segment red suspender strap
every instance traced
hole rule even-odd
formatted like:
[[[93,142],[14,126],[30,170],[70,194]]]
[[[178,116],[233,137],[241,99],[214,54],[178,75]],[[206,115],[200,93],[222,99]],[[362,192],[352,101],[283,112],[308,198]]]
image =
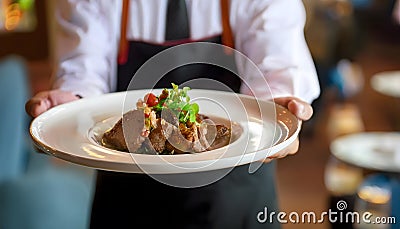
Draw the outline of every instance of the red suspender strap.
[[[118,64],[124,64],[126,63],[128,59],[129,45],[127,38],[127,30],[129,11],[129,1],[131,0],[123,0],[122,10],[121,19],[120,38],[119,48],[118,53]]]
[[[222,29],[222,43],[226,46],[231,47],[229,48],[234,48],[234,40],[232,34],[232,32],[229,20],[229,0],[220,0],[221,11]],[[230,51],[227,53],[231,53]]]

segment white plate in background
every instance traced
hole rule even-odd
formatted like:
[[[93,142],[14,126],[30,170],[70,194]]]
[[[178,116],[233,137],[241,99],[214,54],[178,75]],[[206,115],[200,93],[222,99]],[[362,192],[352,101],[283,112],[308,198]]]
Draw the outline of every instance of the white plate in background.
[[[341,160],[350,164],[363,168],[381,171],[392,172],[400,172],[400,132],[362,132],[343,136],[336,139],[332,142],[330,147],[332,154]]]
[[[400,98],[400,71],[384,71],[386,72],[381,72],[374,75],[371,79],[371,85],[373,89],[383,94],[394,97]]]

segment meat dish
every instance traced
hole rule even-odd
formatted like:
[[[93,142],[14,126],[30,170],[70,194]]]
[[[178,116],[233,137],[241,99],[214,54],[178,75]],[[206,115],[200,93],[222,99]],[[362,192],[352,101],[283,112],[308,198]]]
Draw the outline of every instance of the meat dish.
[[[199,107],[197,103],[192,103],[188,95],[189,87],[185,87],[181,89],[176,85],[172,83],[172,89],[163,89],[160,95],[157,96],[152,93],[146,94],[143,99],[139,99],[136,105],[136,109],[126,112],[112,128],[104,133],[102,137],[102,144],[107,147],[125,152],[147,154],[172,154],[199,153],[219,148],[228,145],[231,140],[231,128],[220,123],[216,123],[209,117],[205,115],[199,114]]]

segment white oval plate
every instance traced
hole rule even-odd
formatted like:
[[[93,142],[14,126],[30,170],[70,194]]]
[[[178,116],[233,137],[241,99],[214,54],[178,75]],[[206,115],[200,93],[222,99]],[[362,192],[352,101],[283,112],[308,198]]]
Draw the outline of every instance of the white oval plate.
[[[30,127],[30,134],[36,146],[44,152],[73,163],[98,169],[132,173],[171,174],[207,171],[228,168],[261,160],[276,153],[291,144],[297,137],[300,130],[301,122],[286,109],[269,101],[258,101],[252,97],[233,93],[217,91],[193,89],[189,93],[191,100],[197,102],[200,107],[200,113],[229,120],[233,123],[233,127],[243,132],[232,143],[225,147],[210,151],[194,154],[172,155],[155,155],[133,154],[110,149],[99,144],[96,138],[109,128],[127,111],[136,107],[136,101],[151,90],[139,90],[107,94],[92,98],[86,98],[70,103],[61,105],[53,108],[34,119]],[[155,94],[159,94],[159,90],[154,90]]]
[[[385,95],[396,97],[400,98],[400,71],[385,71],[387,72],[382,72],[378,73],[371,78],[371,85],[373,89]]]
[[[332,154],[341,160],[353,165],[363,168],[381,171],[392,172],[400,172],[400,132],[364,132],[362,133],[352,134],[340,137],[336,139],[332,142],[330,147]]]

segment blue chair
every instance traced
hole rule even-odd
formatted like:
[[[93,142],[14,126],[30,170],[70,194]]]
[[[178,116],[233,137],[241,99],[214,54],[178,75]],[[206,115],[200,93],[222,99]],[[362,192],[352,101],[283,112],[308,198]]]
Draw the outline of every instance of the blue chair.
[[[24,105],[29,95],[26,68],[23,60],[17,57],[11,57],[0,61],[0,125],[1,129],[0,134],[0,229],[11,229],[39,229],[69,228],[79,229],[87,228],[89,224],[92,195],[94,190],[94,171],[89,169],[62,162],[53,163],[55,159],[49,156],[35,152],[30,143],[28,128],[29,118],[25,114]]]
[[[26,134],[25,134],[27,123],[27,118],[24,111],[24,104],[28,96],[28,92],[26,75],[27,75],[24,67],[22,67],[23,63],[20,59],[14,57],[2,61],[0,64],[0,105],[1,109],[0,116],[0,125],[1,129],[0,134],[0,183],[21,176],[25,171],[27,160],[26,156],[27,149],[27,145],[24,143]]]

